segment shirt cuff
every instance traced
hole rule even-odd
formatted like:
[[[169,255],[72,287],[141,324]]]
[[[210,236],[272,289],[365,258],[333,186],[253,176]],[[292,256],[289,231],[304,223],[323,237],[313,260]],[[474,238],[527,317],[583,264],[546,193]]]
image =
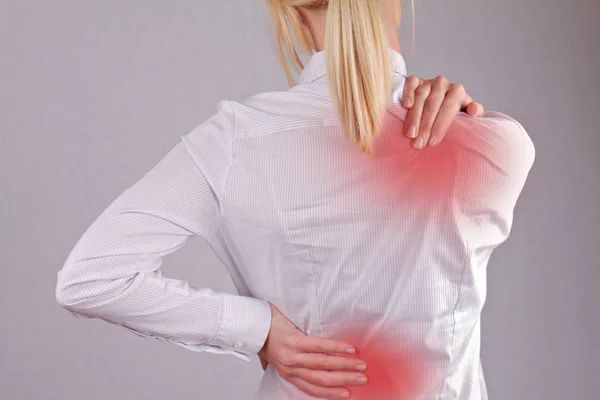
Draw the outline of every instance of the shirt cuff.
[[[246,354],[257,354],[263,346],[270,330],[272,314],[270,306],[268,302],[250,297],[230,294],[226,293],[222,293],[223,307],[223,313],[221,329],[214,339],[209,345],[232,350]]]

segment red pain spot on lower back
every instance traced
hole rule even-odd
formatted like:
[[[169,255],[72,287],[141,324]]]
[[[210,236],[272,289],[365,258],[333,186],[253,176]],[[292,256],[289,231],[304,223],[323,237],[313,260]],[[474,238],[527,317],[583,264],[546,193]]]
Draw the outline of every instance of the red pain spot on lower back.
[[[368,384],[360,386],[347,386],[351,393],[351,399],[360,400],[409,400],[422,393],[425,388],[427,380],[427,374],[425,364],[425,352],[403,343],[399,337],[383,339],[379,337],[366,340],[364,335],[350,334],[336,335],[336,339],[354,346],[358,352],[352,356],[367,363],[367,370],[363,373],[367,376]]]

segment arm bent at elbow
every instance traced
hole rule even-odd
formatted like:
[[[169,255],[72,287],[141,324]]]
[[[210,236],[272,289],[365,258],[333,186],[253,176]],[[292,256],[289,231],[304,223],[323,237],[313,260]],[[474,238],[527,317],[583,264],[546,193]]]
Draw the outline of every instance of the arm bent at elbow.
[[[77,316],[101,319],[124,327],[140,335],[166,340],[186,347],[191,350],[233,354],[249,361],[247,354],[257,353],[264,344],[270,327],[271,311],[268,302],[258,299],[191,287],[186,281],[163,277],[160,268],[163,257],[182,247],[190,237],[197,235],[210,242],[219,226],[221,215],[219,182],[226,179],[228,169],[223,167],[224,151],[228,148],[222,130],[224,126],[224,113],[219,113],[190,134],[190,142],[219,157],[220,164],[209,161],[201,167],[193,157],[186,142],[180,142],[152,170],[115,200],[87,230],[72,251],[58,276],[55,295],[58,303]],[[210,169],[213,164],[220,168]]]

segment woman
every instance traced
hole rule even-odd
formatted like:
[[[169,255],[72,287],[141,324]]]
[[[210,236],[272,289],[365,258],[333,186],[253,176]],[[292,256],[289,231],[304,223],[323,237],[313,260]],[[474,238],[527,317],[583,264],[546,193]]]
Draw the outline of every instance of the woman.
[[[479,355],[479,318],[485,297],[485,268],[492,250],[507,238],[512,222],[512,212],[534,158],[534,146],[519,123],[501,113],[487,113],[457,86],[440,79],[408,83],[397,34],[401,16],[400,0],[269,0],[275,37],[292,89],[256,95],[242,102],[221,102],[217,113],[184,137],[151,171],[114,201],[79,240],[59,274],[56,292],[58,303],[78,316],[101,318],[144,336],[166,340],[192,350],[235,355],[248,361],[251,354],[259,354],[265,372],[255,399],[342,398],[369,399],[487,399]],[[207,241],[229,271],[239,295],[192,288],[185,281],[163,278],[160,268],[162,257],[182,247],[195,234]],[[296,57],[301,49],[315,51],[305,68]],[[302,69],[298,84],[293,81],[289,61]],[[398,105],[403,96],[408,99],[410,112]]]

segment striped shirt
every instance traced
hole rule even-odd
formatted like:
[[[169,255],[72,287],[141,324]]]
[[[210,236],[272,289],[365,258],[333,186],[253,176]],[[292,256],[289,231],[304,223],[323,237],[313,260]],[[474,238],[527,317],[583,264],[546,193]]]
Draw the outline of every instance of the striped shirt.
[[[101,318],[143,336],[165,340],[192,350],[235,355],[247,361],[262,348],[270,329],[271,302],[306,334],[351,342],[368,365],[369,385],[349,388],[355,399],[380,398],[397,399],[411,387],[413,399],[488,399],[480,361],[480,314],[486,298],[486,267],[492,250],[508,238],[516,203],[534,160],[535,148],[521,124],[502,113],[490,112],[477,119],[460,112],[441,145],[417,151],[402,133],[407,111],[399,105],[407,73],[403,57],[392,49],[393,89],[383,128],[374,144],[374,156],[361,153],[345,136],[329,95],[324,52],[314,53],[295,86],[286,91],[262,93],[240,102],[221,101],[214,115],[184,136],[157,165],[109,205],[78,241],[58,275],[56,294],[58,303],[80,318]],[[225,266],[239,295],[192,287],[187,282],[163,277],[160,267],[164,256],[179,249],[195,234],[206,241]],[[254,399],[312,399],[284,379],[269,364]]]

